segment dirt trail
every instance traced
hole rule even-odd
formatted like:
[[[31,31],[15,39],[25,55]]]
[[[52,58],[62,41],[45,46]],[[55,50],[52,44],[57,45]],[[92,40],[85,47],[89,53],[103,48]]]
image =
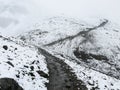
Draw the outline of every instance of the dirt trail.
[[[56,57],[52,55],[43,49],[42,48],[38,48],[39,52],[40,53],[44,55],[46,59],[48,65],[49,73],[49,82],[47,86],[48,90],[88,90],[87,88],[81,80],[77,80],[77,79],[76,75],[72,72],[71,73],[71,68],[63,61]]]

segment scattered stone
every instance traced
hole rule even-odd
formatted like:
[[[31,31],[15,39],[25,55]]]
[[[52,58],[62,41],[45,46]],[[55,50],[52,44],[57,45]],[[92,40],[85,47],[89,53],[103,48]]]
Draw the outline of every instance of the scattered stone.
[[[27,74],[33,77],[35,77],[35,75],[31,72],[30,72]]]
[[[18,75],[15,76],[18,78],[20,78],[20,76]]]
[[[48,74],[44,73],[44,72],[39,70],[39,71],[36,72],[41,76],[45,78],[49,78]]]
[[[28,66],[24,65],[25,68],[28,68]]]
[[[15,66],[9,61],[7,62],[6,63],[13,67]]]
[[[2,47],[6,50],[8,50],[8,46],[6,45],[5,45]]]
[[[113,86],[113,83],[111,83],[111,86]]]
[[[32,66],[30,67],[31,71],[34,71],[34,66]]]
[[[17,48],[13,49],[16,50],[17,50]]]
[[[8,60],[14,60],[12,58],[8,58]]]

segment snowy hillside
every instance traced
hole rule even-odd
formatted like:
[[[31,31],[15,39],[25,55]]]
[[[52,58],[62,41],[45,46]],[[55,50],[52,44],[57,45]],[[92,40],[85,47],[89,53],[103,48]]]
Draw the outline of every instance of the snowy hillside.
[[[31,48],[26,46],[22,46],[13,42],[8,39],[1,36],[0,39],[0,79],[0,84],[1,90],[14,90],[9,88],[14,88],[8,85],[10,85],[14,86],[14,84],[10,82],[10,84],[7,80],[5,81],[4,81],[5,79],[4,78],[8,78],[13,79],[24,89],[19,89],[22,90],[47,90],[45,83],[48,83],[48,79],[47,81],[48,75],[48,70],[46,64],[45,57],[42,55],[38,54],[37,49],[36,49],[32,47]],[[20,90],[15,87],[14,89],[15,90]],[[3,79],[3,83],[1,82],[2,80]],[[5,84],[5,88],[4,86]]]
[[[51,17],[53,18],[46,19],[42,22],[37,23],[37,25],[36,26],[31,28],[32,31],[25,33],[24,33],[17,37],[24,41],[25,40],[27,42],[33,43],[37,43],[39,45],[43,45],[48,44],[54,41],[64,38],[68,36],[73,35],[79,32],[79,31],[86,30],[84,29],[88,27],[92,27],[92,25],[90,25],[84,22],[85,21],[80,21],[76,19],[71,18],[59,17]]]
[[[95,90],[99,89],[102,90],[119,90],[120,88],[119,84],[120,84],[120,34],[120,26],[117,25],[105,19],[98,20],[98,22],[94,24],[95,23],[90,24],[83,21],[78,20],[70,18],[60,17],[55,17],[48,19],[41,23],[39,23],[37,27],[33,27],[33,31],[23,34],[17,37],[18,41],[20,40],[31,45],[35,45],[41,47],[43,47],[55,56],[56,56],[63,59],[68,65],[72,67],[73,71],[75,71],[79,79],[81,79],[87,86],[91,88],[96,87],[96,89]],[[88,80],[92,80],[92,84],[88,82],[90,81]]]

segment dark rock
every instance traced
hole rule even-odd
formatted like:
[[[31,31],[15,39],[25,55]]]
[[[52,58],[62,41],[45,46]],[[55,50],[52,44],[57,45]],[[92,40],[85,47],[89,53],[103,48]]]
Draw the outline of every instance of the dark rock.
[[[94,83],[88,82],[89,85],[94,86]]]
[[[93,58],[97,60],[103,60],[108,61],[109,59],[105,56],[101,55],[97,55],[89,53],[83,52],[85,51],[80,51],[76,49],[74,52],[74,55],[78,58],[84,60],[82,61],[87,61],[87,59],[93,59]]]
[[[39,70],[39,71],[36,72],[41,76],[45,78],[49,78],[48,74],[44,73],[44,72]]]
[[[30,68],[28,66],[24,65],[25,68]]]
[[[111,86],[113,86],[113,83],[111,83]]]
[[[17,50],[17,48],[13,49],[16,50]]]
[[[6,50],[9,48],[7,47],[9,46],[5,45],[2,47]]]
[[[50,84],[46,82],[44,83],[46,87],[50,86],[48,85]]]
[[[35,63],[35,59],[34,61],[30,64],[34,64]]]
[[[7,62],[6,63],[13,67],[15,66],[9,61]]]
[[[32,66],[30,67],[31,71],[34,71],[34,66]]]
[[[20,76],[18,75],[15,76],[18,78],[20,78]]]
[[[33,77],[35,77],[35,75],[31,72],[30,72],[27,74]]]
[[[14,79],[8,78],[1,78],[0,81],[0,90],[23,90],[23,89]]]
[[[14,60],[12,58],[8,58],[8,60]]]

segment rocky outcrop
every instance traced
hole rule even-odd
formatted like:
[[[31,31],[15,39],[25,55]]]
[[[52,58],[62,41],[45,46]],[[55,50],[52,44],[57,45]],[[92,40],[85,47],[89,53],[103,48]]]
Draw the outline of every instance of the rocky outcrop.
[[[0,90],[23,90],[23,89],[14,79],[8,78],[1,78],[0,81]]]

